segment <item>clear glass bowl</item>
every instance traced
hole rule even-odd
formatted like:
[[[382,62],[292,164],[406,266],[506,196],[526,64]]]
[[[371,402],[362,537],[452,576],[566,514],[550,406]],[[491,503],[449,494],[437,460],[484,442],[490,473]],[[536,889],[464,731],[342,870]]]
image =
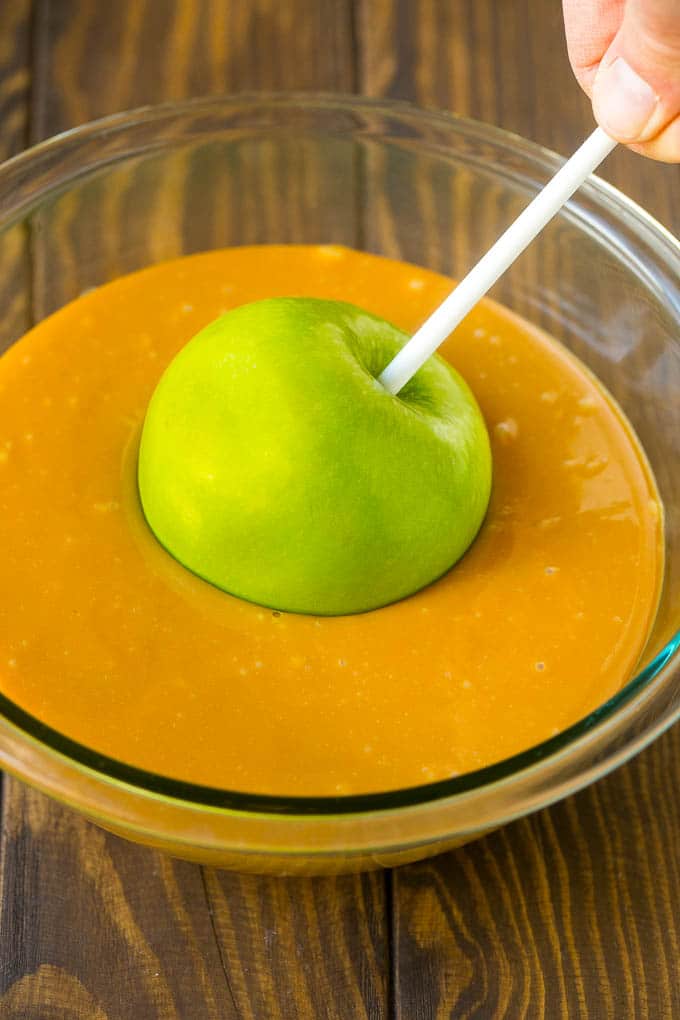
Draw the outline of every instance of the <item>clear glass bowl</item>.
[[[195,786],[129,767],[73,742],[0,696],[0,760],[6,769],[115,832],[183,857],[242,870],[328,872],[392,865],[442,851],[573,792],[628,759],[672,723],[680,711],[680,247],[670,234],[614,189],[595,178],[588,182],[495,288],[494,296],[566,343],[604,382],[631,418],[652,463],[666,509],[666,580],[659,615],[634,679],[598,710],[552,739],[498,764],[442,782],[381,794],[327,798],[277,798]],[[271,242],[339,243],[408,260],[456,276],[475,262],[559,165],[560,157],[507,133],[473,122],[398,104],[333,96],[283,95],[200,100],[118,115],[58,136],[0,167],[0,351],[40,319],[87,289],[148,264],[190,252],[244,243]]]

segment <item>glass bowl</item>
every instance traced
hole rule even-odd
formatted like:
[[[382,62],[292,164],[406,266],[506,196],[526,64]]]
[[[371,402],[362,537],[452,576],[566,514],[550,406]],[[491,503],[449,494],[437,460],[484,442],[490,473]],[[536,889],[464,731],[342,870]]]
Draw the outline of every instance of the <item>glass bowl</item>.
[[[635,676],[616,696],[568,730],[510,759],[445,781],[379,794],[314,798],[260,796],[192,785],[130,767],[75,743],[0,695],[0,760],[6,769],[112,831],[184,858],[241,870],[320,873],[392,865],[435,854],[563,797],[630,758],[673,722],[680,712],[680,246],[641,209],[603,182],[592,178],[497,285],[493,296],[557,337],[589,365],[619,401],[638,432],[653,466],[666,510],[666,580],[659,613]],[[404,259],[458,277],[474,263],[562,162],[559,156],[486,125],[395,103],[308,94],[217,98],[149,108],[108,118],[40,144],[0,167],[0,350],[7,348],[32,324],[91,287],[154,262],[197,251],[248,242],[339,243]]]

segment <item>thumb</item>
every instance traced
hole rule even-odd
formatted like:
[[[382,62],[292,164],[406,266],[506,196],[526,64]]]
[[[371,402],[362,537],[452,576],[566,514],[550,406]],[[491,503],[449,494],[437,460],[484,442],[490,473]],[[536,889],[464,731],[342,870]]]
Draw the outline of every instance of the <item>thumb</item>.
[[[593,106],[596,119],[609,134],[624,143],[638,143],[635,147],[656,158],[672,161],[680,160],[680,0],[627,0],[621,25],[601,62],[593,83]]]

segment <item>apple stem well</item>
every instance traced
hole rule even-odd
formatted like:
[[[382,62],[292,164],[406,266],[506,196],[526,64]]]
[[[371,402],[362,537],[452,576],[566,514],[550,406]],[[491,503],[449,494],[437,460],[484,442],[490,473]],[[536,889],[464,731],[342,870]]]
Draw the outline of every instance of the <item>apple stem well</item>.
[[[398,353],[378,377],[380,382],[390,394],[397,394],[495,283],[613,149],[617,143],[598,127],[538,194]]]

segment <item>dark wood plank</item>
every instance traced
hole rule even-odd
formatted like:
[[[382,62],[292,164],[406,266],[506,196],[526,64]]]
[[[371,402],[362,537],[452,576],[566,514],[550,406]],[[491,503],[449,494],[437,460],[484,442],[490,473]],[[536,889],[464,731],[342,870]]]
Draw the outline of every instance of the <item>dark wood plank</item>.
[[[0,9],[0,158],[4,160],[24,148],[27,144],[29,116],[29,97],[31,78],[30,16],[31,12],[31,0],[18,0]]]
[[[29,98],[31,82],[31,43],[30,39],[31,17],[31,0],[17,0],[17,2],[0,6],[0,160],[6,159],[25,148],[29,137]],[[24,226],[16,226],[5,239],[0,257],[0,346],[0,352],[27,328],[29,322],[28,291],[22,284],[28,269],[26,234]]]
[[[215,938],[201,868],[177,862],[109,835],[19,783],[12,780],[4,819],[5,861],[0,943],[3,947],[3,966],[0,972],[0,1016],[9,1020],[36,1020],[45,1016],[126,1020],[130,1017],[215,1020],[240,1016],[233,1005]]]
[[[281,880],[232,876],[169,860],[109,835],[11,779],[4,808],[3,833],[6,866],[2,882],[0,1012],[3,1020],[27,1020],[47,1016],[104,1020],[249,1017],[382,1018],[387,1013],[387,931],[383,876]],[[239,89],[349,89],[353,82],[351,9],[346,0],[260,0],[228,5],[219,0],[133,0],[105,5],[96,0],[35,0],[33,47],[37,55],[31,134],[33,140],[115,110],[181,96]],[[281,154],[262,146],[249,154],[196,152],[179,157],[160,188],[149,164],[113,175],[106,186],[88,181],[73,195],[54,202],[34,247],[34,307],[39,317],[89,285],[128,269],[119,239],[121,222],[130,234],[130,266],[143,254],[149,261],[231,240],[296,239],[309,198],[325,172],[301,148]],[[335,220],[319,219],[319,230],[351,243],[354,235],[354,206],[350,188],[347,200],[339,191],[326,202]],[[257,207],[249,198],[279,166],[274,159],[286,161],[286,201]],[[196,224],[189,210],[207,194],[215,197],[215,222]],[[200,160],[201,196],[186,188],[190,160]],[[89,265],[76,269],[68,251],[88,242]],[[96,212],[101,228],[97,238],[86,238]],[[232,159],[230,184],[225,182],[223,158]]]
[[[228,3],[218,0],[129,0],[105,5],[94,0],[36,0],[38,58],[44,78],[34,108],[37,135],[44,136],[112,112],[190,96],[253,90],[351,90],[354,80],[351,7],[348,0],[294,0],[284,3],[268,0]]]
[[[654,752],[576,797],[451,854],[395,873],[395,957],[399,1016],[413,1020],[438,1017],[577,1018],[622,1017],[673,1017],[680,1009],[677,975],[680,875],[674,846],[680,827],[678,800],[668,800],[669,781],[662,768],[678,769],[677,741],[664,740]],[[659,794],[667,795],[660,811]]]
[[[206,872],[206,885],[212,907],[212,914],[231,991],[240,1016],[265,1017],[280,1020],[299,1017],[367,1020],[386,1016],[386,977],[389,969],[385,925],[384,875],[377,873],[326,878],[276,878],[262,879],[212,870]]]
[[[445,856],[393,872],[394,955],[396,1015],[404,1020],[443,1018],[670,1017],[680,1014],[679,956],[680,878],[676,848],[680,839],[680,804],[675,793],[680,769],[680,729],[674,729],[629,765],[574,798]],[[572,79],[566,57],[559,5],[537,0],[439,0],[360,0],[361,82],[368,93],[404,98],[493,122],[568,154],[593,124],[587,102]],[[603,174],[674,230],[680,230],[680,168],[657,165],[621,150],[607,164]],[[390,226],[376,224],[384,238]]]

